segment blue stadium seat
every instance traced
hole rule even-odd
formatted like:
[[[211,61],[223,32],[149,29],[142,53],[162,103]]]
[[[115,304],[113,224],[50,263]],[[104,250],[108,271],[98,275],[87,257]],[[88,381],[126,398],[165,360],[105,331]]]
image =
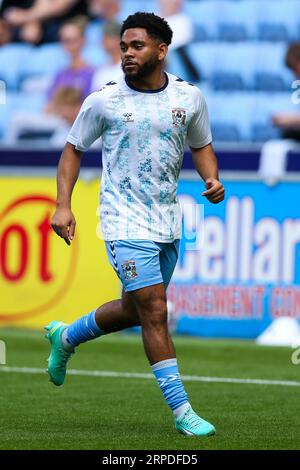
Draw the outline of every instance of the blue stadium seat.
[[[253,73],[255,66],[257,49],[256,42],[248,42],[227,43],[225,42],[219,43],[216,55],[215,68],[214,72],[220,72],[238,77],[235,80],[236,84],[232,89],[252,89]]]
[[[282,91],[288,88],[294,79],[293,74],[289,71],[285,65],[285,56],[287,48],[287,44],[282,42],[278,43],[258,43],[255,63],[254,80],[254,88],[261,90],[269,90],[266,87],[270,86],[270,91]]]
[[[203,1],[186,1],[184,5],[184,11],[189,14],[195,24],[196,34],[198,30],[202,31],[202,34],[205,34],[206,39],[216,39],[218,36],[218,30],[217,26],[218,22],[222,17],[222,13],[224,2],[221,0],[205,0]]]
[[[259,11],[259,15],[257,23],[257,38],[274,41],[283,40],[288,40],[292,41],[297,39],[297,25],[299,21],[300,11],[300,5],[298,0],[270,1],[252,0],[258,4]],[[263,24],[265,26],[265,30],[261,29]]]
[[[218,28],[218,36],[219,40],[224,41],[243,41],[248,39],[248,35],[247,30],[245,26],[241,24],[227,23],[219,23]]]
[[[102,26],[100,22],[100,21],[95,20],[90,23],[89,24],[86,29],[86,41],[87,45],[97,45],[101,45],[102,35]]]
[[[280,136],[280,131],[270,124],[257,124],[253,123],[251,127],[251,140],[254,142],[265,142],[269,140],[278,139]]]
[[[93,66],[96,67],[103,65],[109,59],[106,53],[101,46],[100,42],[99,44],[85,46],[84,50],[83,51],[83,56],[87,62],[88,63]]]
[[[3,138],[6,132],[7,126],[9,126],[9,121],[12,114],[16,112],[22,111],[30,113],[40,113],[44,106],[45,102],[45,98],[44,94],[36,93],[32,94],[17,92],[10,92],[8,91],[6,95],[6,102],[5,106],[1,105],[0,122],[0,138]]]
[[[20,83],[21,75],[21,71],[23,64],[28,62],[28,59],[33,48],[29,45],[17,44],[8,44],[0,48],[0,80],[4,81],[8,90],[14,90],[18,88]]]
[[[144,1],[136,0],[124,0],[120,3],[122,4],[121,9],[119,16],[119,21],[123,21],[127,16],[139,11],[146,11],[151,12],[158,13],[158,2],[155,0],[142,0]]]
[[[273,74],[268,72],[256,72],[254,75],[254,89],[258,91],[279,92],[285,91],[287,88],[287,86],[283,77],[277,74]]]
[[[213,73],[211,79],[212,87],[216,90],[224,90],[230,91],[243,90],[246,88],[243,79],[239,73],[231,72],[218,71]]]
[[[289,41],[290,37],[288,29],[286,25],[285,24],[275,23],[259,22],[258,25],[258,39],[262,41]]]
[[[217,63],[218,43],[210,41],[211,42],[201,43],[197,42],[192,44],[188,46],[188,52],[190,56],[194,59],[194,63],[197,68],[199,72],[201,77],[205,79],[210,78],[215,70],[215,64]]]
[[[190,78],[186,69],[182,61],[176,51],[172,50],[168,53],[167,63],[166,61],[167,66],[166,68],[168,72],[177,76],[178,77],[188,81],[190,80]]]
[[[209,39],[207,30],[206,30],[204,26],[199,24],[194,24],[194,41],[198,41],[200,42],[205,41]]]
[[[67,67],[69,63],[69,59],[62,47],[59,43],[54,43],[52,44],[47,44],[34,48],[32,48],[30,52],[27,56],[27,60],[23,62],[21,70],[22,79],[25,79],[31,76],[43,75],[47,75],[52,76],[59,71]]]
[[[255,39],[255,29],[258,16],[258,6],[256,2],[251,0],[241,0],[237,1],[227,0],[223,0],[221,8],[221,14],[218,20],[218,39],[222,41],[241,41],[251,39]]]
[[[241,136],[239,130],[237,126],[233,124],[228,124],[223,122],[219,122],[213,121],[212,122],[211,128],[214,142],[238,142],[241,140]]]
[[[283,93],[278,93],[274,94],[264,93],[256,93],[253,97],[253,102],[256,112],[252,115],[251,132],[251,139],[254,141],[264,141],[269,139],[278,137],[279,133],[277,129],[272,124],[272,118],[276,113],[285,112],[297,112],[297,107],[291,102],[291,94],[287,92]]]
[[[213,131],[216,133],[213,136],[214,140],[220,140],[229,141],[231,140],[246,141],[250,139],[251,123],[255,110],[253,100],[253,94],[246,92],[232,92],[234,93],[216,92],[206,93],[206,99]]]

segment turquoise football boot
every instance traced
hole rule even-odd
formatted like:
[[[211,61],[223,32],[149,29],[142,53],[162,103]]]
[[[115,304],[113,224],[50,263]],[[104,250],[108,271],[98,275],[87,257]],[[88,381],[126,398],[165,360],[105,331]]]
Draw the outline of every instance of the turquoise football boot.
[[[216,431],[214,426],[200,417],[195,413],[191,407],[189,407],[181,418],[175,420],[175,426],[178,431],[183,434],[191,436],[209,436],[214,435]]]
[[[65,379],[67,363],[70,358],[74,352],[74,350],[68,351],[64,349],[61,343],[61,335],[63,331],[68,325],[62,322],[58,321],[54,321],[44,328],[48,331],[45,337],[49,339],[51,346],[51,351],[50,355],[48,359],[48,367],[47,371],[50,377],[50,381],[54,384],[58,386],[62,385]]]

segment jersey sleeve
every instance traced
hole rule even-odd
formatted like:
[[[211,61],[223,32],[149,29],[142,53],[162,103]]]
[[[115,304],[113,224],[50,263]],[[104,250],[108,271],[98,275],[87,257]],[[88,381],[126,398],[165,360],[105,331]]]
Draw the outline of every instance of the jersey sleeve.
[[[207,105],[203,96],[199,89],[197,89],[197,95],[195,101],[196,106],[195,113],[192,118],[188,127],[187,138],[187,142],[190,147],[197,148],[201,148],[211,143],[212,141],[212,137],[209,120]]]
[[[73,144],[77,150],[84,152],[100,137],[103,131],[103,119],[102,106],[101,102],[98,98],[97,92],[91,94],[85,99],[68,135],[67,142]]]

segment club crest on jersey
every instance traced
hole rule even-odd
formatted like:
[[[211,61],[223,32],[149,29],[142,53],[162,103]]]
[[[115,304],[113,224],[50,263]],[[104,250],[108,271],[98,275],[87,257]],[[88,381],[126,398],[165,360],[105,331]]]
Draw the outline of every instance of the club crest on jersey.
[[[123,113],[123,122],[134,122],[133,115],[133,113],[125,112],[127,113]]]
[[[126,281],[127,280],[132,280],[136,278],[137,276],[135,261],[133,260],[127,260],[129,261],[124,261],[122,264],[122,269],[124,273]]]
[[[186,110],[182,108],[174,108],[173,110],[172,108],[172,113],[173,125],[176,127],[184,127],[184,126],[186,122]]]

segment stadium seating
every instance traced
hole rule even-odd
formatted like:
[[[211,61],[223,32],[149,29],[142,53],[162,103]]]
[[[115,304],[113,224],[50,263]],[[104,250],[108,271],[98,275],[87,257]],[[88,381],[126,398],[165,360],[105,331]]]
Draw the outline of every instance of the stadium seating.
[[[10,124],[10,120],[13,113],[24,112],[37,113],[41,112],[45,103],[45,97],[43,93],[33,93],[29,94],[20,92],[12,92],[8,91],[6,95],[6,102],[5,106],[1,106],[0,121],[0,139],[4,137]]]
[[[21,70],[25,63],[29,62],[30,53],[34,49],[30,46],[21,44],[8,44],[0,48],[0,79],[4,81],[8,90],[14,90],[19,87],[20,81]]]
[[[22,61],[22,63],[19,70],[20,74],[19,78],[21,81],[33,76],[55,75],[59,71],[67,66],[69,61],[67,56],[60,44],[52,43],[54,44],[46,44],[39,47],[32,48],[27,55],[26,60]]]
[[[263,141],[278,134],[271,121],[272,113],[283,110],[296,110],[290,99],[291,87],[294,77],[284,64],[285,53],[289,42],[300,40],[300,0],[294,0],[195,0],[185,0],[184,9],[191,17],[195,26],[195,42],[188,46],[187,51],[199,73],[201,78],[199,85],[204,91],[209,106],[215,139],[225,141]],[[0,80],[4,80],[8,91],[7,105],[0,108],[0,137],[4,135],[4,124],[11,112],[11,108],[20,109],[20,103],[25,104],[29,111],[35,111],[41,107],[41,95],[35,91],[42,91],[43,78],[51,78],[55,73],[68,65],[68,59],[60,44],[48,44],[37,47],[20,44],[11,44],[0,48]],[[106,61],[106,54],[101,48],[102,29],[100,21],[95,21],[88,25],[84,53],[85,60],[97,68]],[[142,4],[139,0],[123,0],[119,20],[138,10],[157,11],[158,6],[156,0],[144,0]],[[176,51],[170,51],[166,70],[190,82],[190,77]],[[30,91],[29,98],[24,94],[24,90]],[[31,87],[25,86],[29,79]],[[34,88],[39,82],[41,88]]]
[[[256,92],[234,92],[228,93],[215,91],[206,86],[203,90],[207,103],[215,141],[216,140],[228,141],[235,140],[245,142],[249,141],[260,142],[267,140],[269,138],[274,138],[279,135],[277,131],[272,125],[272,116],[278,112],[295,112],[295,106],[292,102],[290,92],[272,94]],[[237,136],[233,140],[232,136]]]

